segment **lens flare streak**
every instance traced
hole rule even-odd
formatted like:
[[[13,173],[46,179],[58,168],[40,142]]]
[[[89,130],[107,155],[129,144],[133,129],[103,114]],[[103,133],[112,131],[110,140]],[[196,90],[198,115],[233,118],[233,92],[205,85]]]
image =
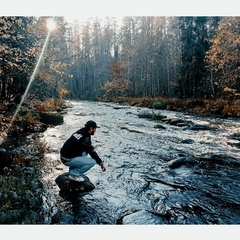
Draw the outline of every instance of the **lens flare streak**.
[[[17,108],[12,119],[8,128],[8,132],[16,118],[25,99],[27,95],[33,81],[38,70],[42,59],[47,46],[50,38],[51,29],[49,29],[46,39],[41,52],[39,56],[38,60],[34,69],[33,74],[32,74],[26,89]],[[54,21],[54,18],[53,19]]]

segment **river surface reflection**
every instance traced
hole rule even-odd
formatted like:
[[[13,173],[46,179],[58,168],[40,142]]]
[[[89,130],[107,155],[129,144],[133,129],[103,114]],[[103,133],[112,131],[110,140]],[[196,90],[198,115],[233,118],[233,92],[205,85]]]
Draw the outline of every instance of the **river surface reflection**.
[[[121,224],[125,225],[136,224],[240,224],[240,178],[239,174],[240,160],[239,154],[240,150],[236,145],[232,145],[229,137],[234,134],[239,134],[240,121],[235,119],[223,119],[211,117],[203,117],[177,112],[162,110],[157,110],[169,118],[178,118],[193,122],[197,124],[212,127],[207,130],[194,130],[144,118],[139,118],[138,114],[143,111],[147,112],[158,111],[145,108],[125,106],[117,104],[83,101],[70,101],[71,107],[67,108],[64,117],[64,124],[50,128],[43,134],[42,140],[46,143],[48,151],[45,155],[46,163],[42,172],[42,179],[45,190],[44,198],[45,224]],[[59,189],[55,182],[57,176],[67,171],[66,167],[62,165],[59,159],[59,150],[66,139],[76,130],[82,127],[90,119],[96,121],[100,127],[91,139],[98,153],[105,162],[107,168],[107,172],[102,172],[100,167],[96,165],[86,174],[95,185],[95,189],[87,194],[64,198],[59,193]],[[174,168],[169,168],[169,161],[183,157],[189,157],[195,161]],[[155,124],[160,124],[165,128],[155,128]]]

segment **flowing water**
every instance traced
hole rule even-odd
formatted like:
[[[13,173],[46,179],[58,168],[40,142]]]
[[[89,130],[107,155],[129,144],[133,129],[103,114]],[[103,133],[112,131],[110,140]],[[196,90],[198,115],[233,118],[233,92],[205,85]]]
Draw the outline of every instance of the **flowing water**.
[[[204,117],[164,110],[153,110],[145,108],[125,106],[117,104],[83,101],[70,101],[72,107],[67,108],[64,117],[64,124],[50,128],[44,133],[42,139],[46,144],[49,151],[45,154],[46,164],[42,171],[42,179],[45,189],[44,200],[45,224],[106,224],[110,225],[121,224],[125,225],[134,224],[236,224],[240,224],[240,178],[239,174],[240,160],[240,147],[229,143],[240,140],[232,140],[230,136],[239,134],[240,121],[236,119],[223,119],[212,117]],[[85,122],[91,119],[95,121],[100,127],[92,138],[93,144],[100,157],[104,160],[107,169],[104,173],[97,164],[86,173],[95,186],[94,190],[86,194],[80,194],[76,196],[67,198],[60,195],[59,189],[55,182],[56,177],[69,170],[59,161],[59,150],[67,138],[76,130],[84,126]],[[139,118],[138,113],[158,111],[170,118],[180,118],[208,128],[195,130],[190,128],[171,125],[165,122],[155,121],[144,118]],[[170,167],[170,161],[187,157],[193,160],[175,167]],[[162,128],[155,128],[155,124],[161,124]]]

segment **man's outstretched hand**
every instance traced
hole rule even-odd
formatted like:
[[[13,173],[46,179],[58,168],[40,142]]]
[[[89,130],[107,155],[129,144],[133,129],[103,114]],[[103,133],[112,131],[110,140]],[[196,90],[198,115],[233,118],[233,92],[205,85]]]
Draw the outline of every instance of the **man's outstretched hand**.
[[[101,167],[103,171],[106,171],[106,167],[103,163],[101,166]]]

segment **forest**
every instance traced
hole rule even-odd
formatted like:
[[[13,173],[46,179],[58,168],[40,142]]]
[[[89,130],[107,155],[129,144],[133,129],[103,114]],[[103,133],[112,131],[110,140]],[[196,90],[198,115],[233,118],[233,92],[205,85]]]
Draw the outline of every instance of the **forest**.
[[[50,98],[100,100],[108,100],[112,101],[117,98],[169,98],[201,100],[218,99],[227,99],[231,101],[239,98],[240,83],[239,79],[240,23],[240,17],[192,16],[187,17],[143,16],[131,16],[119,18],[113,17],[98,17],[90,18],[83,22],[76,20],[70,24],[63,16],[55,17],[5,16],[0,18],[0,99],[9,101],[24,94],[35,69],[36,73],[26,96],[29,100],[34,99],[44,100]],[[46,50],[42,52],[45,44]]]

